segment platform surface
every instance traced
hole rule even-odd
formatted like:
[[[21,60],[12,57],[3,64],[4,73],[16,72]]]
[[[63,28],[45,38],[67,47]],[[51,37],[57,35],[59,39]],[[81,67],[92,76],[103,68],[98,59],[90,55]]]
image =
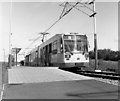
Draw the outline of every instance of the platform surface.
[[[75,80],[73,81],[63,81],[49,82],[29,84],[11,85],[6,85],[5,88],[4,92],[3,99],[118,99],[118,87],[109,84],[94,80]]]
[[[8,70],[8,84],[23,83],[35,83],[46,82],[61,81],[77,80],[93,79],[93,78],[85,76],[81,76],[77,74],[72,73],[58,69],[57,67],[49,67],[51,68],[47,67],[15,67],[13,68]]]
[[[118,99],[118,87],[114,85],[108,84],[100,81],[96,81],[95,79],[83,76],[76,74],[70,73],[66,71],[60,70],[56,68],[57,69],[47,68],[43,68],[41,69],[37,67],[38,68],[27,68],[21,67],[23,68],[15,68],[11,69],[8,71],[9,75],[9,83],[5,85],[4,89],[3,98],[4,99]]]

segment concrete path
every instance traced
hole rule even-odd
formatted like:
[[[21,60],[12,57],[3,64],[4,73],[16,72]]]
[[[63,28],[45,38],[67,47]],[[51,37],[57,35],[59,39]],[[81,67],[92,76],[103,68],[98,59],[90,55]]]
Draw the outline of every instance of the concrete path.
[[[29,84],[11,85],[6,85],[5,88],[3,96],[3,99],[118,99],[118,88],[117,86],[109,85],[109,84],[94,80],[76,80],[72,81],[57,81],[51,82],[35,83]]]
[[[6,99],[118,99],[118,87],[113,85],[98,81],[94,80],[94,79],[89,77],[83,76],[65,71],[57,69],[58,68],[48,68],[30,67],[15,67],[13,68],[8,70],[8,84],[5,84],[4,89],[3,96],[3,100]]]
[[[55,67],[56,68],[46,67],[48,68],[38,67],[15,67],[13,68],[8,70],[8,84],[12,84],[25,83],[35,83],[46,82],[61,81],[76,80],[92,79],[94,78],[83,76],[76,74],[61,70]]]

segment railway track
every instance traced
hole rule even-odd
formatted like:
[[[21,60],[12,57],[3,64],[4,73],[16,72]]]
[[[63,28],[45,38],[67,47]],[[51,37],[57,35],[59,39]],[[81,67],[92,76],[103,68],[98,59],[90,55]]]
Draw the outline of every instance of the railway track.
[[[78,74],[87,76],[91,77],[100,78],[114,80],[120,80],[120,74],[118,73],[106,72],[102,72],[88,71],[74,70],[68,70],[66,71],[72,72]]]
[[[89,71],[76,71],[77,74],[79,74],[92,77],[100,78],[114,80],[120,80],[120,74],[116,73],[105,72],[101,72]]]

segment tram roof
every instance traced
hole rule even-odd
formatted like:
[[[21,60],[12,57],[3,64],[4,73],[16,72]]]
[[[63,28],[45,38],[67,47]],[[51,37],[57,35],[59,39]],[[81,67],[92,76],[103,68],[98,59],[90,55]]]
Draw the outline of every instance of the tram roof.
[[[43,47],[47,45],[60,38],[61,37],[63,36],[61,35],[76,35],[74,34],[79,35],[87,35],[85,34],[77,33],[71,32],[73,33],[66,33],[56,34],[44,42],[39,45],[35,48],[34,48],[25,55],[28,55],[33,52],[37,51],[38,47]]]
[[[57,39],[60,39],[58,38],[62,37],[63,34],[56,34],[50,38],[38,46],[38,47],[42,47],[50,43],[51,43]]]
[[[74,34],[79,35],[85,35],[87,34],[75,33],[62,33],[60,34],[56,34],[44,42],[40,45],[38,46],[41,47],[42,47],[56,40],[56,39],[60,39],[58,38],[62,37],[62,35],[76,35]]]
[[[65,35],[86,35],[86,34],[73,32],[69,32],[71,33],[62,33]]]

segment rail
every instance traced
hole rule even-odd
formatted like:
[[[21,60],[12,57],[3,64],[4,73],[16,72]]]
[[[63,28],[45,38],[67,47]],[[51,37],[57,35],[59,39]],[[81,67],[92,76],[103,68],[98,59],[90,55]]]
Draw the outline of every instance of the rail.
[[[74,70],[68,70],[66,71],[72,72],[78,74],[87,76],[92,77],[100,78],[107,79],[116,80],[120,80],[120,74],[119,73],[107,72],[102,72],[88,71]]]
[[[93,77],[96,77],[108,79],[116,80],[120,80],[120,74],[116,73],[105,72],[101,72],[89,71],[79,71],[81,70],[75,72],[78,74],[84,75],[88,76]]]

